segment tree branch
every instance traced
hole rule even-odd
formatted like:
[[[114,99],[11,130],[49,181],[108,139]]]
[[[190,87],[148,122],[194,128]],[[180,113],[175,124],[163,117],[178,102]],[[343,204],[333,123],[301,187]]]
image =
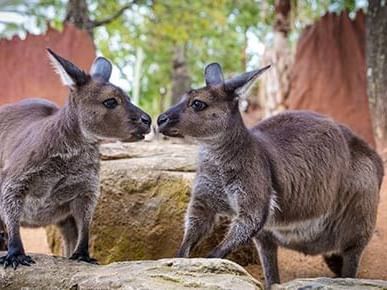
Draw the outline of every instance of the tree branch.
[[[129,4],[127,4],[123,6],[117,11],[112,15],[104,19],[100,20],[95,20],[91,22],[91,28],[93,28],[111,23],[113,21],[119,17],[128,9],[134,4],[138,1],[134,0]]]

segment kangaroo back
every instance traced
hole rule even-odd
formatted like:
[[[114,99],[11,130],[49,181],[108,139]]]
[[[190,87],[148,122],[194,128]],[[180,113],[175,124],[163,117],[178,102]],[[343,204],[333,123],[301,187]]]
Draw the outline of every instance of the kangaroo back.
[[[281,210],[276,216],[279,222],[290,222],[321,217],[331,210],[332,206],[337,200],[343,178],[350,167],[351,153],[346,141],[338,125],[332,120],[316,113],[304,111],[289,111],[260,122],[252,131],[256,135],[265,136],[268,141],[268,153],[274,166],[272,173],[280,185],[280,189],[276,193],[277,202],[281,205]]]
[[[350,149],[351,155],[351,163],[353,171],[363,171],[361,175],[359,175],[357,179],[365,180],[371,178],[374,176],[377,178],[378,189],[380,189],[384,174],[384,168],[383,161],[379,155],[363,140],[352,132],[350,129],[345,126],[340,124],[340,127],[347,142]]]
[[[29,132],[29,127],[36,122],[41,121],[57,112],[58,108],[55,104],[49,101],[41,99],[27,99],[13,104],[5,105],[0,107],[0,171],[4,160],[4,156],[9,156],[11,152],[20,141],[20,138],[25,138],[25,135],[33,133],[34,132]]]

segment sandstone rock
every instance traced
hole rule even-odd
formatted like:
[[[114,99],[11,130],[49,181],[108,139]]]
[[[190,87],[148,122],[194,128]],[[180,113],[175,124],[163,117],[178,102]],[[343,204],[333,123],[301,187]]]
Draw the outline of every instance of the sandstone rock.
[[[361,290],[368,290],[387,289],[387,281],[378,280],[360,279],[347,279],[339,278],[341,279],[325,278],[317,278],[313,279],[299,279],[286,283],[274,286],[272,290],[296,290],[301,289],[330,290],[334,289],[341,290],[348,290],[352,289]]]
[[[262,289],[261,284],[250,276],[242,267],[230,261],[218,259],[165,259],[153,261],[143,261],[115,263],[104,266],[94,265],[72,261],[64,258],[41,255],[31,255],[37,263],[30,267],[20,266],[17,270],[0,268],[0,289],[74,289],[139,289],[143,290],[152,289],[162,290],[185,289],[237,289],[245,290]]]
[[[197,152],[197,146],[193,145],[150,142],[128,144],[116,143],[101,145],[101,194],[93,222],[91,238],[91,254],[103,264],[119,261],[153,259],[174,257],[182,239],[184,217],[191,190],[192,181],[195,175]],[[221,241],[226,230],[228,221],[224,219],[212,235],[198,247],[192,256],[205,257],[216,244]],[[228,257],[242,265],[257,262],[257,255],[255,249],[251,244],[232,254]],[[55,254],[61,255],[61,244],[58,232],[54,227],[49,227],[47,231],[49,245]]]

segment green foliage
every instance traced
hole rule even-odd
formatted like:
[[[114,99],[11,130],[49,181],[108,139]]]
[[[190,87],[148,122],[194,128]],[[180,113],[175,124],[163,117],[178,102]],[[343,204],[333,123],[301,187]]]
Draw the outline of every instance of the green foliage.
[[[340,13],[343,11],[347,11],[351,13],[356,12],[357,10],[366,8],[367,4],[367,0],[307,0],[301,1],[295,0],[291,0],[292,6],[292,11],[295,25],[298,25],[300,29],[306,25],[306,24],[310,24],[323,15],[328,12]]]
[[[6,12],[17,15],[20,20],[18,24],[6,21],[2,22],[3,26],[0,31],[3,37],[9,37],[15,34],[25,34],[26,31],[36,33],[46,30],[48,25],[61,30],[65,12],[65,8],[66,0],[33,0],[29,1],[15,0],[10,0],[8,1],[0,1],[0,12]]]
[[[120,66],[134,66],[134,57],[136,48],[141,47],[145,53],[145,59],[142,71],[141,104],[151,113],[156,114],[165,107],[165,99],[168,100],[171,88],[172,62],[174,47],[179,46],[184,46],[186,50],[186,58],[193,85],[198,87],[203,81],[203,68],[207,63],[216,61],[222,64],[227,75],[228,74],[244,70],[249,58],[245,53],[247,43],[246,32],[251,29],[259,29],[260,19],[264,19],[265,27],[271,21],[266,21],[267,13],[262,16],[262,12],[268,12],[260,8],[261,6],[269,8],[263,1],[240,0],[242,1],[220,0],[212,1],[208,0],[198,1],[160,0],[153,3],[144,3],[140,5],[135,5],[118,20],[96,31],[96,40],[98,48]],[[116,44],[115,39],[119,39],[120,45]]]

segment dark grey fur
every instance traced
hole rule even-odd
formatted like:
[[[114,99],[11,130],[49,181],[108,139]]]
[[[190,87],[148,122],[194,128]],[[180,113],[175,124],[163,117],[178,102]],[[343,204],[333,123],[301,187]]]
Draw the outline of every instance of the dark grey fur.
[[[190,203],[187,210],[184,239],[178,253],[178,257],[187,257],[194,246],[210,233],[218,215],[227,215],[233,217],[232,223],[223,241],[210,253],[209,257],[224,257],[234,249],[252,239],[257,247],[265,274],[266,287],[280,282],[277,261],[277,247],[281,246],[310,255],[322,254],[329,268],[339,277],[355,277],[362,252],[372,236],[375,226],[380,187],[384,173],[382,161],[375,151],[349,129],[329,118],[316,113],[304,111],[289,111],[264,120],[250,130],[245,127],[238,109],[237,91],[248,85],[261,71],[244,74],[233,79],[223,82],[223,77],[210,74],[222,72],[213,63],[214,68],[206,69],[207,86],[187,93],[178,104],[159,116],[158,122],[161,133],[171,136],[189,135],[197,138],[200,143],[199,166]],[[195,110],[195,100],[206,103],[205,109]]]
[[[8,234],[8,254],[0,259],[0,263],[6,267],[10,265],[16,268],[19,264],[28,265],[34,262],[25,253],[20,236],[20,226],[38,227],[56,224],[63,235],[65,255],[75,259],[91,262],[96,261],[89,257],[88,245],[90,224],[99,193],[99,141],[104,137],[133,141],[142,139],[144,134],[149,133],[151,118],[130,102],[128,96],[119,88],[108,82],[111,71],[111,65],[105,58],[97,58],[91,70],[91,74],[86,74],[71,63],[49,50],[49,55],[65,84],[71,88],[68,104],[60,109],[54,104],[45,100],[27,100],[0,107],[0,216],[6,227]],[[103,102],[114,97],[118,104],[114,109],[107,108]]]

